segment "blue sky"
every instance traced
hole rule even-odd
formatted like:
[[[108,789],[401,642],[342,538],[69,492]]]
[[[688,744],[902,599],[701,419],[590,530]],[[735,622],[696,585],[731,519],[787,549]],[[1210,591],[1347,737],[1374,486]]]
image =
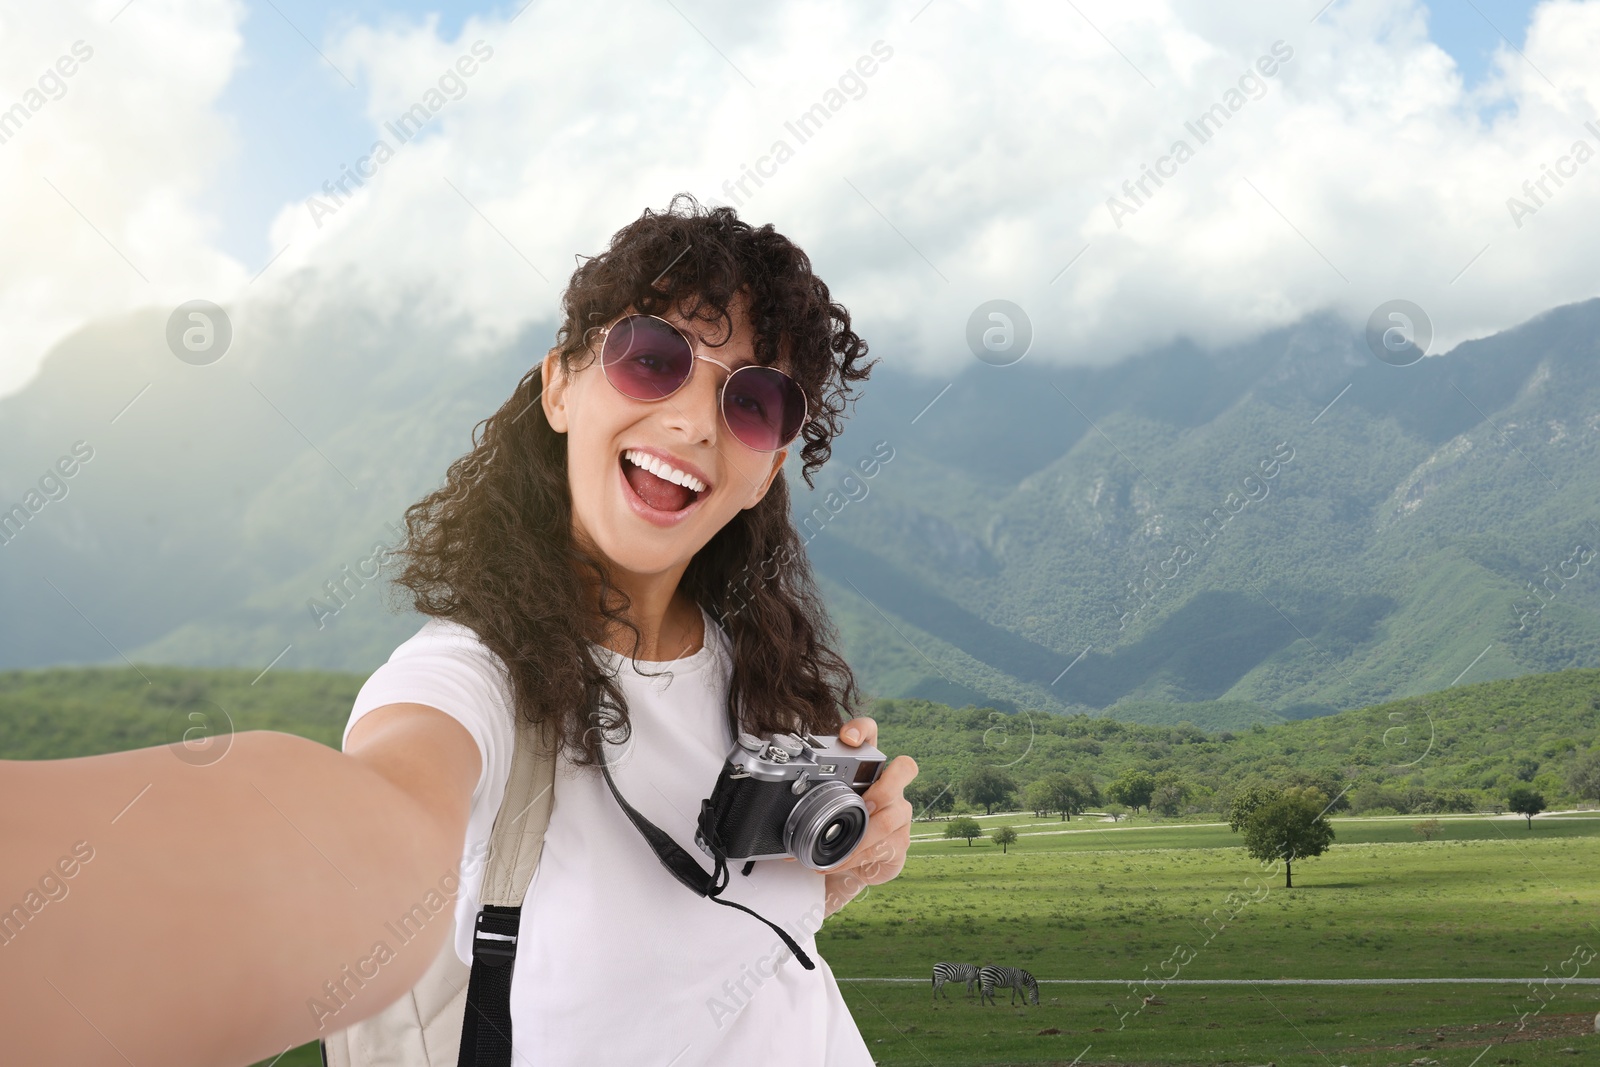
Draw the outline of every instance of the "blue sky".
[[[523,0],[502,4],[442,4],[403,0],[355,0],[328,5],[306,0],[249,2],[241,64],[219,104],[235,120],[241,141],[240,155],[229,162],[212,191],[210,205],[223,226],[217,244],[252,270],[264,264],[275,250],[267,248],[266,227],[281,205],[303,199],[371,144],[371,129],[362,112],[365,87],[355,72],[346,71],[357,84],[353,89],[317,52],[333,31],[352,22],[375,24],[397,19],[415,23],[436,17],[439,36],[453,40],[467,16],[517,10]],[[1457,60],[1469,87],[1482,80],[1502,35],[1521,49],[1532,4],[1526,0],[1438,0],[1429,5],[1431,38]]]
[[[1429,5],[1431,38],[1454,58],[1464,73],[1469,87],[1482,79],[1494,49],[1502,44],[1501,33],[1514,47],[1523,48],[1528,17],[1534,3],[1515,0],[1437,0]]]
[[[443,4],[404,0],[357,0],[328,4],[305,0],[251,0],[242,28],[244,43],[239,67],[218,105],[234,119],[241,143],[240,153],[222,173],[209,201],[223,226],[217,244],[253,270],[263,265],[275,250],[267,249],[267,226],[283,204],[305,198],[372,143],[372,127],[362,112],[367,88],[356,71],[346,71],[354,88],[317,52],[338,29],[353,23],[377,25],[396,20],[416,24],[435,17],[439,37],[453,40],[468,16],[516,10],[517,4]]]
[[[999,296],[1025,306],[1060,361],[1103,362],[1181,338],[1214,347],[1329,311],[1360,325],[1383,302],[1402,297],[1429,309],[1440,349],[1505,329],[1555,305],[1594,298],[1593,248],[1600,238],[1599,0],[1548,2],[1530,52],[1528,0],[1331,0],[1264,5],[1255,0],[1078,0],[1077,9],[1038,0],[903,0],[889,6],[820,0],[755,5],[738,0],[468,0],[437,11],[425,0],[228,0],[224,3],[129,6],[97,48],[91,73],[0,150],[0,222],[14,238],[0,253],[1,396],[22,388],[63,337],[103,316],[202,297],[243,307],[361,305],[380,323],[420,315],[461,359],[495,350],[549,314],[572,260],[673,190],[731,203],[726,180],[781,156],[737,202],[741,213],[797,236],[880,343],[929,369],[957,364],[970,309]],[[328,224],[305,201],[369,151],[380,132],[367,110],[393,118],[481,35],[502,55],[469,96],[448,87],[449,111]],[[42,4],[0,38],[0,60],[23,73],[90,29],[79,6]],[[1239,116],[1176,176],[1161,163],[1185,121],[1222,100]],[[829,133],[777,150],[785,120],[821,107]],[[1221,96],[1269,41],[1282,71]],[[1145,188],[1135,216],[1117,197],[1149,167],[1178,180]],[[1549,173],[1565,177],[1526,205],[1516,198]]]

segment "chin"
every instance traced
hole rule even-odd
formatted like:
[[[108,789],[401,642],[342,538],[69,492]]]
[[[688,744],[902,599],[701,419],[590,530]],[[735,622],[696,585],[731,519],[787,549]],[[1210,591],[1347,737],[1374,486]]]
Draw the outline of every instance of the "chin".
[[[712,515],[698,515],[688,522],[666,527],[657,526],[637,515],[626,512],[589,528],[596,531],[593,540],[608,561],[628,573],[644,575],[665,573],[686,565],[711,538],[719,527],[704,524],[716,521]]]
[[[649,575],[670,572],[680,564],[686,565],[695,552],[684,553],[670,550],[677,546],[651,546],[636,539],[614,538],[609,545],[603,544],[601,549],[611,564],[630,574]]]

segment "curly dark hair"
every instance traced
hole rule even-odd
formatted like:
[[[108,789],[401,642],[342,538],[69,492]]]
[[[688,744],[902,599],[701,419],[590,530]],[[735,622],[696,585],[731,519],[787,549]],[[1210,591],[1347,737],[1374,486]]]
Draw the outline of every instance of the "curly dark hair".
[[[416,611],[470,627],[509,672],[518,715],[579,764],[596,763],[602,736],[614,741],[628,732],[626,700],[594,649],[606,634],[632,630],[635,669],[641,632],[628,618],[629,597],[610,581],[606,560],[589,555],[575,540],[566,464],[568,437],[552,429],[538,401],[543,380],[536,364],[497,411],[473,428],[474,448],[449,466],[444,486],[407,508],[403,567],[394,584],[407,588]],[[781,357],[806,394],[810,417],[802,429],[802,477],[813,488],[812,472],[827,462],[845,405],[855,401],[848,384],[868,378],[867,347],[802,250],[768,224],[755,229],[728,207],[704,208],[688,193],[679,193],[662,214],[649,210],[613,235],[608,250],[579,264],[566,289],[555,351],[568,371],[594,354],[586,343],[594,329],[632,307],[647,314],[677,307],[685,317],[725,323],[731,336],[730,302],[745,293],[756,361],[769,366]],[[817,591],[799,534],[791,521],[789,487],[780,469],[760,503],[737,513],[689,562],[679,586],[726,629],[734,654],[727,712],[733,727],[761,734],[785,730],[832,732],[858,709],[860,694]],[[590,708],[614,708],[603,732],[591,728]]]

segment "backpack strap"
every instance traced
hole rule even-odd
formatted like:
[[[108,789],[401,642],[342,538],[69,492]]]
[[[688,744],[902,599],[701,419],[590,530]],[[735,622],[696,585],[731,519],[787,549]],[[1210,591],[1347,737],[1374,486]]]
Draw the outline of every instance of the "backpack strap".
[[[515,749],[505,792],[492,829],[483,877],[457,1067],[510,1067],[512,1054],[510,991],[522,902],[541,854],[552,805],[556,754],[519,715],[514,726]]]

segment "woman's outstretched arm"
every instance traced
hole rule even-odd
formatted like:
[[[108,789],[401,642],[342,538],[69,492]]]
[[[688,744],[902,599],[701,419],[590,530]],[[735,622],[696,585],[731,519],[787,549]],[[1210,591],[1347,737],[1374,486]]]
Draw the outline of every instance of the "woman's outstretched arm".
[[[390,705],[367,714],[344,753],[293,735],[262,731],[239,733],[221,759],[203,766],[183,761],[169,745],[60,761],[0,763],[0,1062],[214,1067],[263,1059],[376,1013],[414,984],[442,947],[452,908],[434,909],[441,896],[453,900],[471,795],[479,773],[478,748],[463,726],[442,712],[418,705]]]

